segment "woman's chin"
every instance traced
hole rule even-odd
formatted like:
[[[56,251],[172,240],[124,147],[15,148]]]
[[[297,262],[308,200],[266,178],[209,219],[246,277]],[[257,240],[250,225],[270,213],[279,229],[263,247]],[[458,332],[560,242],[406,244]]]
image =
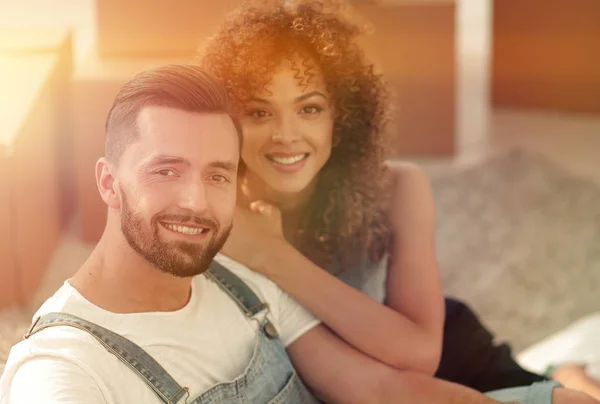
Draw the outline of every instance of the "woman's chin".
[[[305,201],[309,200],[314,190],[313,183],[308,181],[301,181],[290,179],[283,181],[272,181],[267,183],[270,189],[268,195],[271,203],[275,203],[282,209],[293,209],[300,205],[304,205]]]
[[[274,194],[287,197],[301,196],[312,190],[311,183],[306,181],[301,181],[287,180],[285,181],[281,181],[273,182],[269,185]]]
[[[263,172],[261,176],[257,171],[253,171],[249,177],[248,184],[250,188],[250,193],[255,195],[256,197],[269,199],[273,204],[279,201],[292,202],[303,200],[311,195],[314,189],[315,180],[311,176],[303,175],[275,175],[271,172]]]

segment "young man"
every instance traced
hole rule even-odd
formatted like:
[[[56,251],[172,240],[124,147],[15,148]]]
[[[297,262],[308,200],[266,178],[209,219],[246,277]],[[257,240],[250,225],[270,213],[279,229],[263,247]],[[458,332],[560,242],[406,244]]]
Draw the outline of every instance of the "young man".
[[[177,403],[315,403],[314,395],[327,402],[386,402],[487,404],[496,401],[467,388],[408,372],[393,370],[346,345],[270,281],[223,256],[216,256],[231,229],[236,197],[236,179],[241,134],[222,86],[215,80],[194,66],[165,66],[138,74],[120,90],[107,119],[106,156],[97,162],[96,177],[100,194],[108,208],[107,226],[101,240],[83,267],[40,308],[24,340],[13,348],[0,383],[0,404],[44,403],[48,404]],[[587,402],[567,391],[555,389],[556,402]]]

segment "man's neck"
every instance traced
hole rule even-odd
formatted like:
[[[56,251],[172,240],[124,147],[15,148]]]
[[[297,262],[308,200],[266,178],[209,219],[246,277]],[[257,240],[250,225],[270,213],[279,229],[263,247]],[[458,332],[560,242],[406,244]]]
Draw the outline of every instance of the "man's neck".
[[[116,313],[162,312],[175,311],[184,307],[190,299],[191,289],[191,278],[180,278],[158,270],[134,251],[120,234],[113,233],[109,238],[108,229],[88,259],[76,274],[69,280],[70,284],[92,303],[108,311]]]

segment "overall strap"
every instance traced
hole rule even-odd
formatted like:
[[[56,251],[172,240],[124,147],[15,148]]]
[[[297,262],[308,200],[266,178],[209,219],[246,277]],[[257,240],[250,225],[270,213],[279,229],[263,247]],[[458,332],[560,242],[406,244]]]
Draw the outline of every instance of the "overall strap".
[[[175,404],[184,396],[189,396],[188,387],[181,387],[166,371],[161,365],[139,346],[125,338],[107,329],[70,314],[64,313],[49,313],[36,318],[28,332],[24,336],[24,340],[46,328],[58,326],[70,326],[88,333],[104,346],[107,350],[132,369],[155,393],[164,404]]]
[[[261,301],[256,295],[243,281],[222,265],[214,260],[205,274],[208,278],[212,280],[224,291],[232,298],[246,316],[251,318],[264,310],[269,310],[268,304]]]
[[[228,295],[229,295],[242,311],[247,318],[253,318],[258,314],[264,310],[270,311],[268,303],[262,302],[251,289],[238,277],[218,262],[213,260],[209,268],[204,274],[213,281]],[[270,340],[279,336],[278,332],[272,323],[271,323],[266,316],[260,324],[263,331]]]

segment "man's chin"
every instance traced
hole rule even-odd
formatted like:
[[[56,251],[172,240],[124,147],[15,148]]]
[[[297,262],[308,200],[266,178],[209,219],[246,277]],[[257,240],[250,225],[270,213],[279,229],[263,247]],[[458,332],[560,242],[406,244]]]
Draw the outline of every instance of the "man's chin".
[[[168,241],[161,240],[154,250],[155,266],[160,270],[178,277],[184,278],[197,276],[205,272],[209,269],[210,264],[223,245],[229,233],[231,226],[218,236],[201,243],[192,243],[188,241]]]
[[[181,247],[171,251],[170,256],[168,260],[169,264],[165,266],[157,265],[158,269],[164,272],[169,273],[175,276],[183,278],[192,277],[205,273],[216,254],[213,254],[205,248],[198,249],[197,246],[192,246],[191,251],[187,248],[181,248]]]
[[[210,262],[207,264],[204,263],[195,265],[193,264],[191,265],[187,263],[175,266],[167,267],[169,268],[161,267],[157,268],[163,272],[164,272],[180,278],[187,278],[194,277],[203,273],[207,271]]]

